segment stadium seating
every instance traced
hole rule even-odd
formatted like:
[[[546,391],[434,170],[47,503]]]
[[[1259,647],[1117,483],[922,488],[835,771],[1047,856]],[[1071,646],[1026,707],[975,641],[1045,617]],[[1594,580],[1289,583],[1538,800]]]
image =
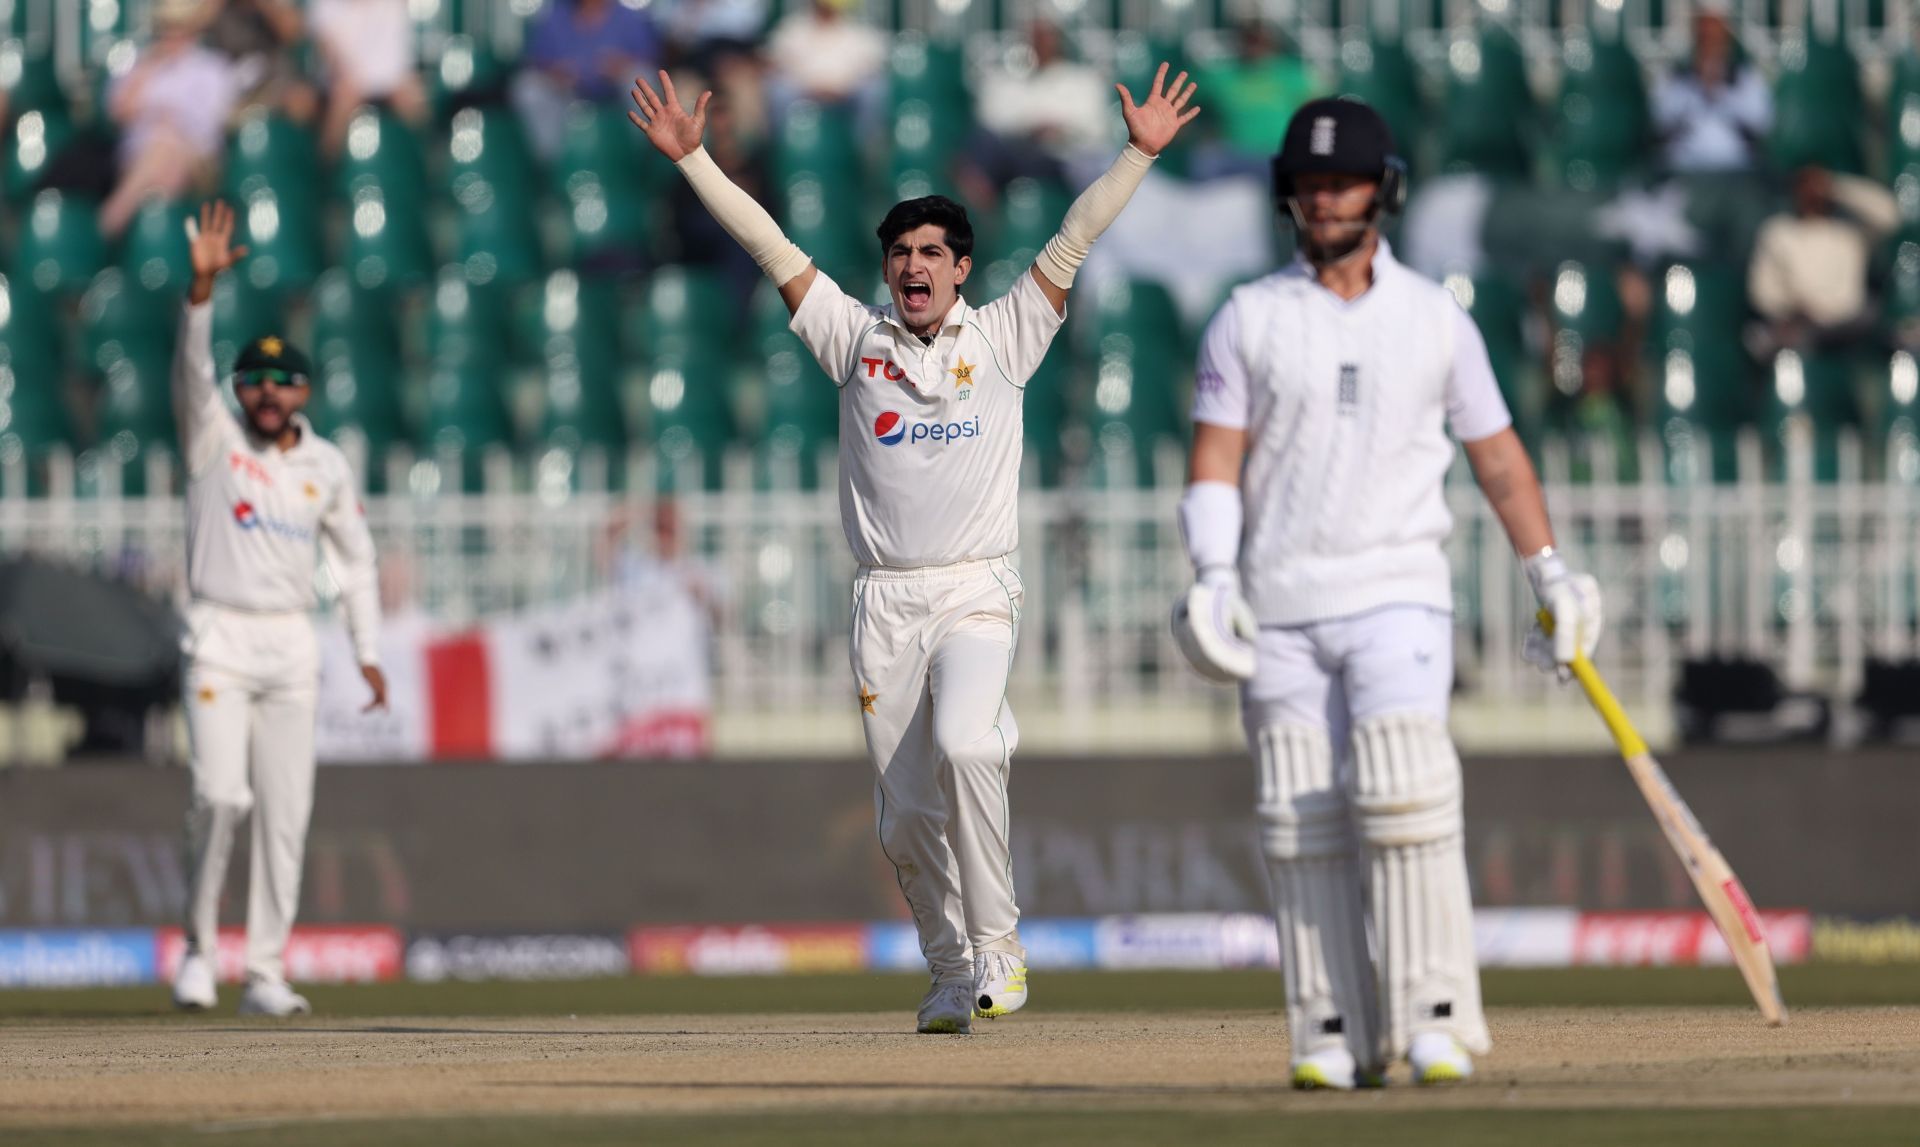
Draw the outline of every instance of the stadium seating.
[[[644,389],[648,437],[656,446],[660,468],[658,480],[662,489],[678,489],[691,472],[705,488],[718,488],[723,478],[723,452],[737,440],[729,388],[740,316],[719,279],[710,272],[687,268],[666,268],[654,277],[647,288],[644,328],[648,366]]]
[[[1652,136],[1647,92],[1638,62],[1618,38],[1570,38],[1563,52],[1561,84],[1554,135],[1553,176],[1578,192],[1609,188],[1642,163]]]
[[[105,263],[105,247],[97,225],[98,203],[67,196],[60,191],[46,190],[34,195],[17,235],[13,260],[14,280],[44,292],[70,294],[84,290]]]
[[[400,337],[390,294],[357,288],[343,269],[332,269],[319,278],[313,293],[313,331],[314,393],[307,411],[319,432],[339,442],[356,441],[368,462],[363,481],[376,493],[385,490],[385,467],[379,464],[390,448],[407,440],[402,399],[404,372]]]
[[[432,275],[433,263],[425,219],[425,167],[419,144],[403,121],[387,113],[368,107],[353,118],[348,129],[345,152],[338,166],[339,187],[348,208],[346,262],[355,282],[362,287],[420,284]]]
[[[213,306],[212,343],[217,378],[224,379],[230,375],[239,352],[251,340],[270,334],[286,335],[287,326],[279,295],[256,287],[246,278],[238,275],[225,275],[216,281],[211,301]]]
[[[1152,484],[1154,455],[1160,444],[1179,441],[1185,432],[1173,381],[1187,376],[1190,358],[1180,337],[1181,323],[1174,302],[1164,287],[1145,281],[1115,280],[1099,284],[1095,292],[1092,329],[1096,366],[1082,405],[1092,435],[1091,478],[1101,485]]]
[[[1531,157],[1533,103],[1519,47],[1508,32],[1490,23],[1475,36],[1464,33],[1454,40],[1448,51],[1448,73],[1442,130],[1447,171],[1477,171],[1495,178],[1519,179],[1528,174]]]
[[[1463,276],[1448,279],[1448,285],[1475,323],[1487,347],[1489,360],[1522,440],[1536,455],[1540,447],[1544,396],[1539,394],[1534,373],[1529,371],[1523,331],[1526,303],[1524,288],[1510,278],[1490,270],[1470,279]]]
[[[539,438],[549,448],[575,454],[595,447],[617,460],[624,452],[628,442],[620,391],[623,364],[619,352],[618,305],[612,284],[584,279],[570,271],[558,271],[549,276],[540,291],[541,365],[545,377],[544,414]]]
[[[1378,109],[1386,121],[1403,156],[1412,164],[1416,175],[1422,171],[1425,116],[1417,70],[1402,41],[1397,38],[1350,39],[1341,47],[1336,93],[1362,99]]]
[[[1843,44],[1811,36],[1782,53],[1781,72],[1775,88],[1775,118],[1769,148],[1775,164],[1786,169],[1810,164],[1855,174],[1865,170],[1861,125],[1864,121],[1864,102],[1857,63]]]
[[[1861,423],[1853,383],[1853,359],[1846,354],[1781,350],[1771,362],[1771,382],[1763,415],[1763,427],[1771,440],[1773,469],[1778,476],[1791,474],[1791,455],[1803,434],[1812,451],[1812,475],[1817,481],[1830,482],[1838,478],[1839,438],[1842,429],[1856,427]]]
[[[1740,429],[1753,424],[1752,368],[1740,338],[1745,289],[1740,271],[1732,267],[1676,262],[1656,282],[1653,327],[1648,340],[1659,430],[1665,445],[1667,479],[1678,484],[1731,481],[1737,474],[1735,445]]]
[[[184,226],[194,210],[186,202],[151,199],[136,213],[124,239],[121,266],[147,290],[184,292],[192,276],[191,260]]]
[[[25,109],[15,119],[12,132],[5,137],[5,159],[4,184],[5,201],[16,210],[27,204],[38,190],[41,181],[54,157],[74,134],[74,128],[63,109]]]
[[[234,134],[227,161],[225,192],[239,214],[251,254],[242,272],[255,287],[272,290],[301,290],[310,286],[322,268],[321,186],[313,136],[304,128],[261,107],[245,112]]]
[[[1868,441],[1885,450],[1884,458],[1873,458],[1871,446],[1867,464],[1869,473],[1881,473],[1885,479],[1911,485],[1920,484],[1920,365],[1911,351],[1903,349],[1888,354],[1873,374],[1879,434]]]
[[[788,310],[773,285],[765,282],[753,299],[753,375],[763,389],[764,406],[756,452],[756,481],[763,489],[795,485],[803,489],[817,488],[823,478],[819,462],[823,451],[830,451],[838,435],[838,393],[832,381],[817,366],[809,352],[790,331]]]

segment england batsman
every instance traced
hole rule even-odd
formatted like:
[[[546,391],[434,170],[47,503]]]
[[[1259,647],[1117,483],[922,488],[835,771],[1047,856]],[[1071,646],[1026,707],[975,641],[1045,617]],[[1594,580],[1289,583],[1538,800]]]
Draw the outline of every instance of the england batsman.
[[[210,340],[214,280],[245,256],[247,248],[233,245],[234,213],[217,201],[188,223],[193,275],[170,382],[187,472],[188,622],[184,703],[191,746],[192,796],[187,821],[190,873],[186,952],[174,978],[173,1000],[182,1009],[205,1009],[216,1004],[218,911],[233,839],[241,823],[252,817],[244,1013],[283,1016],[310,1012],[309,1002],[287,984],[283,956],[296,912],[314,782],[318,649],[312,621],[317,560],[323,555],[339,591],[373,709],[385,706],[386,686],[377,658],[379,615],[375,555],[353,472],[341,450],[315,433],[300,411],[310,396],[306,359],[277,334],[258,338],[241,349],[232,380],[242,416],[230,413],[219,392]]]
[[[1117,85],[1130,141],[1112,167],[1079,196],[1033,265],[1006,296],[976,310],[957,293],[972,269],[973,234],[964,207],[938,195],[900,202],[878,226],[880,265],[893,303],[873,308],[847,294],[786,237],[766,211],[726,178],[701,145],[709,92],[686,113],[664,71],[659,92],[637,79],[634,121],[657,149],[676,164],[706,207],[777,285],[797,333],[838,388],[840,500],[845,534],[856,559],[850,659],[875,785],[879,841],[907,902],[933,979],[916,1023],[922,1033],[968,1033],[974,1016],[1001,1016],[1025,1005],[1028,985],[1009,856],[1007,780],[1018,732],[1004,695],[1024,593],[1013,565],[1024,387],[1062,325],[1069,291],[1093,241],[1116,219],[1158,154],[1198,112],[1184,71],[1167,86],[1164,63],[1141,105]]]
[[[1241,682],[1243,724],[1258,768],[1257,805],[1283,962],[1295,1087],[1345,1089],[1382,1082],[1387,1064],[1405,1057],[1419,1083],[1464,1079],[1490,1045],[1480,998],[1462,830],[1461,766],[1447,729],[1452,662],[1450,567],[1442,546],[1452,527],[1443,488],[1457,437],[1555,629],[1529,634],[1524,652],[1532,663],[1563,666],[1596,643],[1602,620],[1597,582],[1570,570],[1556,549],[1541,489],[1496,384],[1481,335],[1448,291],[1397,262],[1378,228],[1406,197],[1406,169],[1379,114],[1359,101],[1325,98],[1305,105],[1291,120],[1273,167],[1274,196],[1297,230],[1299,254],[1291,266],[1235,290],[1206,330],[1197,368],[1190,478],[1178,515],[1198,582],[1174,608],[1176,638],[1204,676]]]

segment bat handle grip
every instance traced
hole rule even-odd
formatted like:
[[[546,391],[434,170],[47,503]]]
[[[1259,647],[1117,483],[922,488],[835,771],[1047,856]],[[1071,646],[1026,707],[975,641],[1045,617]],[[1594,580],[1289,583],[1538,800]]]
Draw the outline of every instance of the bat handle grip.
[[[1623,756],[1634,757],[1649,752],[1646,743],[1633,726],[1616,698],[1584,652],[1577,649],[1569,667],[1615,740]],[[1552,635],[1555,623],[1549,610],[1542,608],[1535,614],[1545,633]]]

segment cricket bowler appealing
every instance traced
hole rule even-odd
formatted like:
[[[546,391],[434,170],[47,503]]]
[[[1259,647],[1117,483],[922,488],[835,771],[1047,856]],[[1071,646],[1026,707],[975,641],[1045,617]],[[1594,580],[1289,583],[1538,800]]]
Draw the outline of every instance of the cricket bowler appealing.
[[[1511,422],[1477,328],[1446,289],[1399,264],[1378,232],[1382,217],[1404,202],[1406,173],[1383,119],[1362,102],[1330,98],[1306,104],[1291,121],[1273,165],[1276,202],[1293,219],[1302,252],[1288,268],[1236,289],[1205,332],[1196,377],[1190,482],[1178,514],[1198,582],[1174,608],[1175,637],[1203,676],[1241,683],[1244,727],[1258,767],[1258,806],[1285,977],[1295,1087],[1378,1086],[1389,1063],[1406,1057],[1418,1083],[1464,1079],[1490,1044],[1481,1004],[1462,829],[1461,765],[1446,726],[1453,671],[1450,568],[1443,546],[1452,524],[1442,488],[1458,439],[1554,625],[1552,640],[1535,627],[1523,650],[1531,663],[1560,668],[1596,644],[1602,623],[1598,583],[1569,570],[1555,546],[1539,483]]]
[[[937,195],[898,203],[877,228],[890,307],[865,306],[816,269],[759,205],[727,179],[701,146],[709,92],[687,114],[663,71],[661,93],[636,80],[634,122],[680,170],[706,206],[779,288],[796,332],[840,390],[839,471],[844,533],[860,566],[853,588],[851,663],[876,785],[878,836],[910,909],[933,979],[916,1024],[922,1033],[969,1033],[973,1018],[1006,1015],[1027,1002],[1027,977],[1009,855],[1007,780],[1018,733],[1004,696],[1024,592],[1009,555],[1016,549],[1023,390],[1062,324],[1069,291],[1093,241],[1116,219],[1158,154],[1198,112],[1184,71],[1167,87],[1163,63],[1143,104],[1118,87],[1130,142],[1111,168],[1080,195],[1030,270],[1006,296],[976,310],[957,294],[972,268],[973,235],[964,207]]]
[[[287,985],[283,957],[297,908],[315,774],[315,716],[319,658],[313,623],[316,563],[322,553],[338,586],[363,676],[373,693],[368,710],[385,706],[386,686],[377,658],[379,611],[374,549],[351,468],[340,450],[317,434],[299,412],[310,396],[307,362],[278,335],[260,337],[241,349],[232,382],[243,416],[230,414],[218,391],[211,341],[213,283],[248,252],[232,245],[235,215],[225,203],[214,202],[188,223],[194,274],[170,380],[187,472],[188,622],[184,702],[192,754],[192,802],[187,819],[190,871],[186,953],[172,985],[176,1006],[199,1010],[216,1004],[218,908],[233,840],[240,824],[252,815],[245,988],[240,1013],[285,1016],[310,1012],[308,1001]]]

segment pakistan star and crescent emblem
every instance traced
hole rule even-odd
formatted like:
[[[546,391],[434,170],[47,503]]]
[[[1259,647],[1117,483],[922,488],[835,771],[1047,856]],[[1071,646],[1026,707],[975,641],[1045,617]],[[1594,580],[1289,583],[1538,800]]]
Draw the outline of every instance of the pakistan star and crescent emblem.
[[[284,344],[277,336],[268,336],[260,340],[260,350],[268,356],[277,357],[283,352]]]
[[[975,384],[971,376],[975,364],[969,364],[962,357],[957,365],[948,371],[956,377],[956,387],[970,387]]]
[[[878,698],[878,694],[869,691],[863,684],[859,693],[859,700],[863,713],[870,715],[876,714],[874,705]]]

